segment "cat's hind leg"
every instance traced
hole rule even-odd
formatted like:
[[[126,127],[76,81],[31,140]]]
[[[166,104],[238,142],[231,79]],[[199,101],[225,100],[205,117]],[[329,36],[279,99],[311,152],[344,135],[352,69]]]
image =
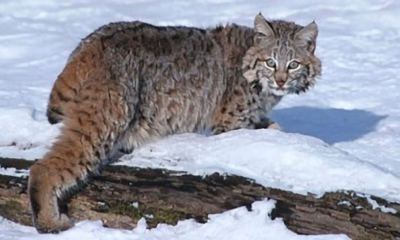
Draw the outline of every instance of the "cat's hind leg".
[[[74,224],[62,210],[64,200],[80,189],[91,176],[98,173],[103,166],[118,157],[119,152],[114,150],[119,145],[118,138],[127,128],[132,117],[134,108],[128,104],[122,91],[116,81],[107,81],[104,74],[95,74],[85,84],[79,95],[74,101],[74,105],[65,110],[69,111],[60,135],[48,153],[30,168],[30,175],[28,187],[28,191],[33,217],[34,225],[39,233],[57,232],[66,230]]]

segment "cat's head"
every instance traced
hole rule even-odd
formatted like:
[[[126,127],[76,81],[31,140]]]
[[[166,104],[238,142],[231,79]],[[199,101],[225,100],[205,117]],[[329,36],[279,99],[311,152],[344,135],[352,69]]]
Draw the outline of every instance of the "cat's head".
[[[318,30],[317,24],[313,22],[304,27],[291,22],[281,21],[272,21],[268,22],[260,13],[255,17],[254,24],[254,46],[247,51],[243,61],[243,66],[244,76],[249,82],[261,84],[263,91],[268,91],[273,94],[280,96],[292,93],[298,93],[306,91],[316,83],[316,78],[320,76],[321,72],[321,61],[314,55]]]

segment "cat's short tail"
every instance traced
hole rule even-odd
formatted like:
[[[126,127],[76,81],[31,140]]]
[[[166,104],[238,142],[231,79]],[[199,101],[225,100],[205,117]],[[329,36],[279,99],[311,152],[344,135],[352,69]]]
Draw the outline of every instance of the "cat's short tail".
[[[64,120],[65,114],[67,110],[67,106],[73,102],[76,98],[79,91],[80,85],[79,81],[75,74],[71,74],[76,71],[76,64],[73,62],[68,64],[63,71],[58,77],[53,86],[51,91],[48,103],[46,115],[50,124],[55,124]]]
[[[62,121],[64,114],[63,116],[62,110],[58,107],[52,107],[48,106],[46,114],[48,121],[51,124],[56,124]]]
[[[52,88],[48,102],[47,111],[46,113],[49,123],[54,124],[64,121],[71,104],[76,105],[76,99],[82,87],[88,79],[88,76],[102,66],[103,52],[101,42],[92,40],[91,42],[85,44],[81,43],[78,46],[70,56],[62,72],[58,76]]]

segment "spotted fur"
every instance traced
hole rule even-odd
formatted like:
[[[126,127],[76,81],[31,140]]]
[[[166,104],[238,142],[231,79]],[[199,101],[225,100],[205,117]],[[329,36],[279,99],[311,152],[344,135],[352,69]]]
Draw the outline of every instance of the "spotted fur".
[[[315,21],[304,27],[291,22],[279,21],[275,21],[267,22],[261,14],[256,17],[255,22],[256,35],[255,38],[255,45],[248,50],[244,58],[243,64],[243,68],[248,70],[243,75],[251,82],[255,81],[260,83],[265,91],[272,95],[281,96],[288,94],[305,92],[316,83],[316,79],[321,75],[321,62],[314,54],[316,46],[316,41],[318,33],[318,29]]]
[[[140,22],[125,22],[111,23],[98,29],[81,41],[68,60],[65,67],[54,84],[50,97],[48,112],[49,121],[55,123],[63,120],[61,134],[45,156],[31,167],[28,190],[35,228],[41,233],[63,231],[74,225],[67,215],[64,200],[79,189],[104,166],[144,144],[172,134],[210,130],[216,134],[240,128],[258,129],[273,126],[272,122],[265,116],[281,99],[283,94],[274,94],[274,83],[281,72],[280,68],[273,71],[263,65],[267,57],[275,56],[279,63],[295,58],[302,64],[301,70],[291,72],[285,80],[288,85],[288,93],[302,91],[312,84],[319,71],[306,56],[313,56],[315,42],[309,44],[302,32],[308,29],[292,23],[278,21],[269,23],[259,14],[255,21],[255,29],[233,24],[209,29],[182,27],[159,27]],[[293,45],[293,38],[301,39]]]

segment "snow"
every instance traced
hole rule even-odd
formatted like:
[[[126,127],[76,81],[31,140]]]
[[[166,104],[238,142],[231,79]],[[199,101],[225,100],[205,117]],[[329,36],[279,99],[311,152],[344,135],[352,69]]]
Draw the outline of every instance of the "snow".
[[[73,240],[77,238],[88,240],[104,240],[127,239],[134,240],[138,239],[145,240],[163,239],[186,240],[211,239],[228,240],[260,239],[271,240],[281,239],[286,240],[350,240],[344,235],[331,235],[307,236],[297,235],[287,229],[281,219],[271,220],[268,215],[275,206],[275,202],[272,200],[252,203],[252,211],[248,211],[245,207],[243,207],[228,211],[222,214],[210,215],[210,219],[207,224],[201,224],[197,223],[193,220],[180,221],[176,226],[171,226],[164,224],[160,224],[154,229],[146,229],[146,222],[143,218],[138,222],[138,226],[134,229],[130,231],[126,230],[118,230],[102,228],[101,221],[83,221],[78,223],[77,226],[70,230],[57,235],[57,240]],[[0,239],[14,240],[17,239],[46,240],[55,239],[55,235],[40,235],[32,228],[18,225],[7,220],[2,220],[0,227]]]
[[[265,129],[256,131],[242,129],[215,136],[206,136],[195,134],[183,134],[169,137],[162,141],[150,144],[123,158],[124,161],[118,164],[143,167],[155,167],[187,172],[198,175],[211,174],[215,172],[234,174],[251,178],[262,185],[289,190],[294,192],[306,194],[310,192],[321,195],[326,191],[345,190],[353,190],[379,196],[393,200],[400,200],[400,179],[381,167],[360,159],[348,153],[329,145],[318,139],[308,136]]]
[[[342,201],[337,204],[340,205],[351,206],[351,203],[348,201]]]
[[[373,209],[379,209],[383,212],[385,213],[389,213],[396,214],[398,210],[384,206],[379,205],[376,201],[371,198],[371,196],[367,196],[367,198],[366,198],[370,204],[371,204]]]
[[[43,112],[38,113],[36,109],[18,108],[20,109],[8,109],[4,107],[0,107],[0,131],[1,135],[0,142],[0,156],[19,158],[31,160],[37,159],[44,155],[48,148],[55,139],[59,132],[60,125],[51,125],[46,123],[47,119],[45,117]],[[0,93],[0,106],[2,101]],[[0,82],[0,86],[4,85]]]
[[[0,174],[3,175],[8,175],[20,177],[25,177],[29,175],[29,170],[24,170],[26,169],[20,170],[18,170],[14,168],[4,168],[0,167]]]
[[[32,160],[41,158],[51,145],[58,133],[60,125],[53,126],[47,123],[45,112],[47,101],[53,82],[61,71],[70,53],[82,38],[101,25],[113,21],[128,21],[139,20],[160,25],[176,24],[203,27],[229,22],[251,26],[254,17],[260,10],[267,19],[279,18],[294,21],[304,25],[315,20],[320,30],[317,45],[317,54],[323,62],[323,76],[315,87],[306,94],[287,96],[274,110],[271,117],[283,127],[284,132],[272,130],[237,130],[217,136],[205,136],[197,134],[184,134],[170,137],[148,145],[128,156],[120,164],[145,167],[160,167],[202,175],[215,172],[242,175],[266,186],[277,187],[300,193],[310,192],[319,195],[326,191],[351,190],[400,202],[400,111],[398,107],[400,96],[400,82],[397,73],[400,66],[400,52],[398,45],[400,38],[398,19],[400,12],[400,2],[392,0],[334,0],[330,1],[310,0],[295,1],[287,0],[233,0],[160,1],[152,0],[63,0],[1,0],[0,8],[0,157],[12,157]],[[254,202],[253,212],[240,208],[213,216],[208,223],[201,225],[191,220],[181,222],[175,227],[163,225],[151,230],[146,230],[143,220],[133,232],[101,228],[101,222],[86,221],[78,223],[76,227],[58,236],[62,239],[72,239],[78,236],[87,239],[297,239],[348,239],[342,235],[322,236],[300,236],[288,231],[280,219],[272,220],[267,216],[273,206],[273,201]],[[0,239],[54,239],[54,235],[38,236],[33,228],[21,226],[3,219],[0,223]],[[28,173],[0,167],[0,174],[24,176]]]

